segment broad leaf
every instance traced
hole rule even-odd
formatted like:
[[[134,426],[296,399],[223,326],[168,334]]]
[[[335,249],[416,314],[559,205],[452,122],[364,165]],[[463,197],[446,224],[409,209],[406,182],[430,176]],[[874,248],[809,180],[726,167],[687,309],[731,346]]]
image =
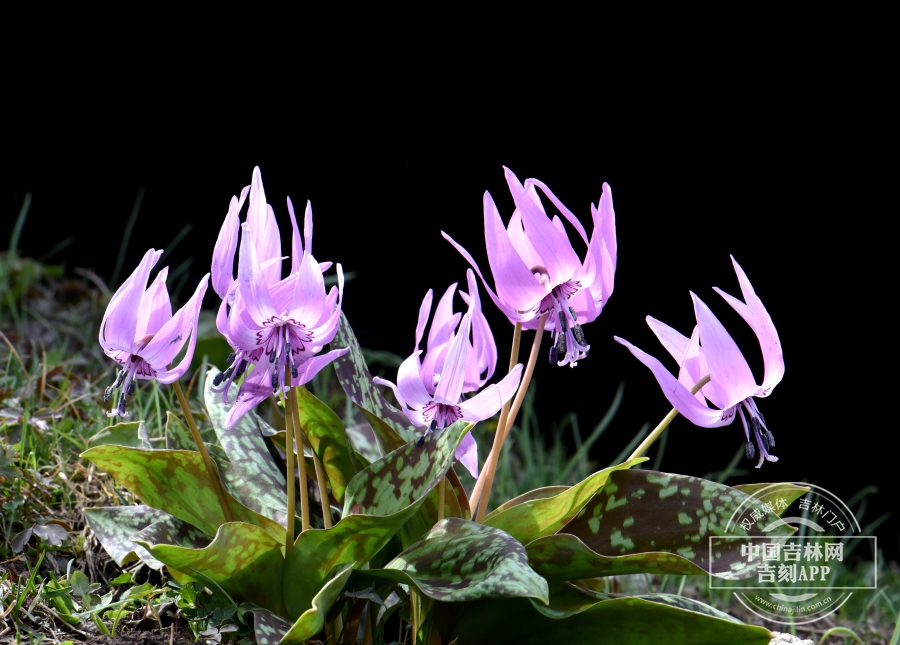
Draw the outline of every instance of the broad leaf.
[[[485,524],[505,531],[524,544],[541,537],[554,534],[579,513],[597,491],[604,487],[611,474],[617,470],[627,469],[636,464],[648,460],[644,457],[639,457],[618,465],[598,471],[565,491],[553,497],[530,500],[491,514],[484,520]]]
[[[692,562],[705,571],[726,579],[741,579],[755,573],[757,568],[740,555],[741,540],[722,541],[714,550],[714,563],[709,561],[709,536],[741,536],[749,535],[739,522],[741,517],[760,507],[756,500],[731,487],[697,478],[643,470],[619,470],[611,474],[608,483],[561,532],[578,536],[595,553],[609,556],[654,552],[675,553]],[[750,535],[785,536],[792,534],[793,528],[780,522],[774,512],[760,512],[758,519],[753,519]],[[760,530],[775,522],[777,527],[766,533]]]
[[[171,411],[167,411],[166,416],[167,416],[165,432],[166,448],[172,450],[196,450],[196,445],[191,435],[189,430],[181,420],[175,415]]]
[[[133,505],[84,509],[85,516],[91,528],[110,557],[120,566],[137,559],[141,560],[154,569],[161,569],[163,564],[153,557],[142,547],[133,542],[131,537],[152,524],[160,522],[167,524],[177,544],[197,548],[207,545],[211,539],[200,531],[162,511],[143,505]]]
[[[204,388],[204,404],[221,446],[227,455],[232,467],[232,473],[226,472],[226,480],[234,494],[242,503],[256,512],[274,519],[286,527],[286,480],[269,453],[262,438],[255,413],[249,411],[230,429],[225,429],[225,420],[232,405],[222,404],[222,395],[211,391],[212,381],[217,371],[214,367],[207,373]],[[231,383],[230,400],[235,401],[237,394],[237,384]]]
[[[297,539],[286,561],[285,570],[285,601],[290,617],[297,618],[308,609],[313,598],[320,590],[329,573],[338,565],[355,562],[358,566],[366,563],[415,515],[427,496],[437,485],[452,463],[455,451],[463,437],[470,430],[470,426],[455,426],[429,436],[421,447],[410,443],[389,454],[360,472],[348,484],[341,521],[330,529],[304,531]]]
[[[116,424],[102,429],[88,440],[88,448],[103,445],[116,445],[147,449],[151,449],[148,431],[143,421],[135,421]]]
[[[139,497],[144,504],[162,510],[210,535],[215,535],[219,527],[226,519],[199,452],[175,450],[140,450],[119,446],[99,446],[82,453],[81,457],[89,460],[108,473],[120,484]],[[284,540],[284,528],[272,520],[255,512],[239,503],[226,492],[233,518],[237,521],[244,521],[262,527],[277,539]]]
[[[647,599],[624,597],[599,602],[565,620],[550,618],[541,614],[529,601],[518,599],[484,601],[471,604],[458,620],[455,631],[450,637],[466,645],[491,645],[497,643],[514,643],[518,645],[545,645],[549,643],[590,643],[594,645],[711,645],[768,645],[773,635],[762,627],[747,625]]]
[[[787,507],[809,491],[809,487],[799,486],[787,483],[753,483],[737,485],[734,488],[759,501],[768,503],[780,517]]]
[[[223,589],[237,602],[248,601],[279,614],[284,614],[281,580],[284,564],[284,558],[281,549],[283,545],[259,527],[241,522],[222,524],[212,543],[201,549],[184,548],[169,543],[173,536],[165,535],[164,531],[143,531],[132,538],[170,568],[181,583],[192,580],[208,584],[210,579]]]
[[[334,361],[335,371],[346,394],[353,402],[387,423],[392,428],[407,442],[416,438],[408,419],[402,411],[389,404],[376,388],[366,365],[361,348],[343,312],[333,344],[337,347],[345,346],[351,349],[348,353]],[[393,449],[385,447],[386,452]]]
[[[531,490],[502,504],[487,515],[486,519],[512,507],[529,501],[554,497],[568,490],[570,486],[561,485],[559,486],[549,486]]]
[[[487,598],[531,597],[546,604],[549,600],[547,582],[529,567],[524,547],[507,533],[484,525],[456,518],[447,518],[438,523],[419,541],[404,551],[383,569],[362,573],[417,587],[425,595],[439,601],[458,602]]]
[[[301,428],[322,465],[336,499],[342,502],[347,484],[362,468],[355,456],[339,417],[327,406],[305,388],[296,388]]]
[[[302,614],[293,624],[267,610],[256,608],[251,610],[254,616],[254,633],[256,637],[257,645],[299,645],[319,634],[324,627],[326,615],[340,595],[352,571],[353,563],[340,566],[333,576],[313,599],[311,608]]]

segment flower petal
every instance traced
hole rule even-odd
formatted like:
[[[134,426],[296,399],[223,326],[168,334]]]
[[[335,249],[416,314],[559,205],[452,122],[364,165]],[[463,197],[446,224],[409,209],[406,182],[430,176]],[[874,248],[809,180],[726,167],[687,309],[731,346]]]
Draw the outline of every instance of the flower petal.
[[[192,359],[197,339],[197,327],[202,300],[208,285],[209,274],[207,274],[198,285],[194,293],[187,303],[167,321],[139,355],[157,372],[156,379],[162,383],[170,383],[179,378],[188,368]],[[186,353],[177,366],[170,370],[167,367],[176,357],[184,346],[189,335],[190,340]]]
[[[469,471],[473,478],[477,479],[479,474],[478,463],[477,445],[470,432],[464,436],[456,450],[455,455],[458,461]]]
[[[261,263],[256,251],[255,240],[255,235],[251,228],[245,222],[241,239],[241,248],[239,256],[238,279],[243,300],[249,314],[257,324],[261,324],[276,315],[269,290],[266,273],[261,269]]]
[[[440,379],[435,389],[434,400],[439,403],[454,405],[460,400],[465,379],[466,369],[466,358],[469,346],[469,339],[471,328],[471,314],[467,313],[463,318],[459,328],[450,343],[441,373]]]
[[[318,355],[306,361],[298,366],[298,376],[296,379],[292,377],[292,385],[296,387],[304,384],[310,381],[323,368],[338,358],[345,355],[349,352],[349,348],[339,348],[331,351],[327,353]]]
[[[433,297],[433,290],[429,288],[420,306],[417,323],[415,339],[415,349],[419,350],[424,331],[429,319]]]
[[[242,191],[239,199],[233,196],[230,202],[228,212],[220,230],[213,252],[211,271],[212,282],[215,292],[224,299],[231,285],[234,281],[234,258],[237,246],[240,227],[239,214],[250,188],[246,186]]]
[[[668,325],[650,316],[646,316],[646,321],[648,325],[657,337],[663,346],[677,363],[680,367],[684,362],[687,350],[690,343],[690,339],[684,336]]]
[[[157,275],[150,287],[144,292],[139,307],[137,324],[135,334],[135,339],[141,339],[148,335],[156,334],[160,329],[172,316],[171,302],[165,284],[168,273],[168,267],[164,267]]]
[[[420,408],[424,407],[430,403],[432,399],[421,380],[417,364],[417,359],[422,351],[416,351],[402,362],[398,370],[397,385],[399,392],[398,400],[403,404],[413,408]]]
[[[459,322],[460,316],[452,311],[453,295],[454,297],[458,283],[453,283],[443,294],[435,310],[428,336],[427,345],[429,351],[434,348],[449,342],[454,330]]]
[[[734,418],[733,408],[730,415],[723,419],[723,411],[709,408],[697,400],[686,387],[679,382],[656,358],[644,352],[627,341],[619,337],[614,337],[615,341],[627,347],[635,357],[651,370],[669,403],[691,422],[702,427],[717,427],[729,424]]]
[[[469,422],[481,421],[489,418],[498,412],[503,405],[512,398],[518,387],[521,378],[522,364],[518,364],[500,382],[487,387],[472,398],[463,401],[457,404],[462,414],[462,419]]]
[[[746,304],[729,295],[718,288],[714,287],[715,291],[725,299],[742,317],[754,331],[760,343],[763,355],[764,365],[764,377],[761,386],[754,396],[761,397],[768,396],[776,385],[781,381],[785,369],[782,349],[778,335],[770,316],[763,304],[755,292],[745,273],[731,255],[734,268],[737,275]]]
[[[291,274],[298,273],[303,257],[303,245],[296,219],[295,213],[291,199],[287,196],[287,206],[292,227],[292,248],[291,255],[292,263]]]
[[[229,411],[225,423],[226,430],[232,428],[242,417],[245,413],[270,396],[273,392],[271,377],[275,364],[263,361],[257,364],[241,385],[234,404]]]
[[[724,409],[733,406],[756,392],[758,387],[751,371],[739,348],[720,322],[709,309],[692,291],[691,293],[700,334],[700,342],[710,370],[711,382],[715,384],[715,389],[723,399],[720,403]]]
[[[307,252],[303,255],[297,275],[297,279],[290,302],[288,306],[289,316],[299,323],[301,321],[308,326],[315,324],[320,320],[325,310],[326,292],[324,278],[314,257]]]
[[[101,345],[106,352],[124,351],[131,354],[135,348],[136,332],[141,302],[150,272],[162,254],[162,250],[148,249],[138,266],[113,295],[107,308],[100,326],[99,339]]]
[[[525,183],[526,187],[530,185],[540,188],[547,198],[559,209],[561,214],[567,219],[580,235],[584,242],[588,245],[588,240],[585,229],[578,219],[555,195],[542,181],[532,178],[528,178]]]

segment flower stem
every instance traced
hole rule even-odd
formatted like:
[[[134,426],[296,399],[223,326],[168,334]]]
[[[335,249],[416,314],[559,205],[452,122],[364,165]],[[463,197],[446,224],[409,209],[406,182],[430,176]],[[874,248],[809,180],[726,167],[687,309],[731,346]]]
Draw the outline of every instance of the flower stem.
[[[494,436],[492,448],[486,457],[485,466],[475,484],[470,499],[471,507],[477,512],[486,481],[485,473],[492,462],[496,462],[493,456],[499,454],[499,447],[503,441],[502,429],[505,425],[511,403],[511,399],[502,405],[498,424]],[[519,350],[522,328],[521,323],[515,323],[508,372],[509,374],[518,362]]]
[[[289,401],[291,414],[294,420],[295,435],[297,446],[297,457],[299,474],[300,486],[301,518],[301,532],[310,529],[308,492],[306,466],[304,454],[304,439],[299,423],[299,410],[296,393],[292,387],[289,392]]]
[[[627,459],[630,460],[642,456],[646,451],[668,426],[671,422],[678,414],[678,410],[673,408],[635,450]],[[710,375],[704,375],[691,389],[691,393],[695,394],[710,381]]]
[[[175,391],[185,417],[186,422],[201,456],[211,484],[219,500],[226,522],[234,521],[222,484],[197,427],[191,412],[186,398],[178,380],[174,380],[173,384]]]
[[[289,403],[289,399],[293,392],[292,388],[288,393],[288,397],[284,399],[285,419],[285,426],[286,432],[285,441],[287,501],[285,551],[285,559],[289,555],[295,538],[295,523],[296,505],[295,482],[293,417]],[[286,368],[286,379],[289,378],[289,372]],[[302,460],[302,451],[299,459]]]
[[[482,474],[485,478],[484,489],[478,503],[478,508],[475,521],[482,522],[485,516],[495,473],[501,449],[521,407],[533,374],[541,344],[544,329],[548,314],[543,314],[539,319],[538,325],[530,354],[518,389],[505,421],[501,415],[502,426],[498,425],[497,433],[502,433],[499,439],[499,444],[491,452],[488,463]]]
[[[437,522],[440,522],[444,518],[446,487],[447,479],[445,475],[440,481],[438,488]]]

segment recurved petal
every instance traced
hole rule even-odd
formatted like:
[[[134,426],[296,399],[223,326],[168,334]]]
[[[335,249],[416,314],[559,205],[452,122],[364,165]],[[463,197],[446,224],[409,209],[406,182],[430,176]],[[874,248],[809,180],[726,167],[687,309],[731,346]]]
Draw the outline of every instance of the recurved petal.
[[[150,272],[162,254],[162,250],[149,249],[135,270],[113,295],[107,308],[100,326],[99,339],[101,345],[106,352],[124,351],[132,354],[135,347],[136,333],[141,302]]]
[[[435,389],[434,400],[439,403],[454,405],[458,402],[461,396],[466,374],[466,359],[469,346],[469,338],[471,327],[471,314],[467,313],[463,318],[456,334],[451,341],[440,374],[440,379]]]
[[[267,361],[261,361],[244,380],[240,387],[234,404],[227,415],[225,423],[226,430],[232,428],[242,417],[245,413],[270,396],[273,392],[271,377],[275,364]]]
[[[531,185],[538,187],[553,204],[558,208],[560,212],[570,223],[576,230],[587,245],[588,241],[586,232],[583,226],[578,219],[555,195],[542,181],[532,178],[528,178],[525,183],[526,186]]]
[[[473,478],[477,479],[479,473],[478,464],[477,445],[470,432],[464,436],[455,453],[457,460],[469,471]]]
[[[426,326],[430,315],[433,298],[433,290],[429,289],[422,301],[419,311],[415,339],[415,349],[419,350]]]
[[[650,369],[670,404],[687,419],[696,425],[703,427],[717,427],[729,424],[734,418],[733,414],[724,420],[722,410],[710,409],[695,398],[687,388],[683,385],[654,357],[644,352],[627,341],[619,337],[613,337],[616,341],[628,348],[634,356]]]
[[[460,316],[454,314],[452,303],[457,287],[457,283],[453,283],[444,293],[439,301],[435,310],[428,336],[427,347],[429,351],[433,348],[448,342],[450,339],[459,321]]]
[[[408,406],[401,393],[398,387],[394,384],[378,377],[374,377],[373,382],[379,385],[383,385],[392,389],[400,405],[400,408],[414,426],[423,426],[427,425],[421,409],[412,409]]]
[[[345,355],[349,352],[349,348],[340,348],[324,354],[317,355],[298,366],[298,376],[295,380],[292,376],[292,385],[295,387],[309,382],[323,368],[338,358]]]
[[[731,407],[755,393],[758,387],[747,363],[737,345],[724,327],[707,306],[691,291],[697,322],[699,327],[701,347],[710,370],[711,382],[715,384],[716,391],[723,399],[720,403],[723,408]]]
[[[317,323],[322,317],[325,310],[326,293],[324,279],[318,263],[309,253],[305,253],[300,265],[295,286],[290,301],[287,305],[289,316],[298,322],[302,322],[308,326]]]
[[[172,309],[168,293],[165,284],[168,272],[168,267],[164,267],[157,275],[150,287],[143,294],[139,308],[138,318],[135,335],[135,339],[140,339],[149,334],[156,334],[159,330],[172,316]]]
[[[162,383],[170,383],[177,379],[186,371],[192,360],[197,338],[196,332],[201,304],[208,284],[209,274],[207,274],[198,285],[194,293],[187,303],[172,316],[140,353],[141,357],[157,372],[156,379]],[[168,364],[172,363],[187,341],[190,336],[188,348],[182,360],[171,370],[166,369]]]
[[[648,325],[657,337],[663,346],[669,353],[679,366],[683,364],[690,340],[666,324],[650,316],[646,316],[646,321]]]
[[[542,286],[535,277],[530,267],[526,266],[510,241],[509,236],[490,194],[485,192],[484,199],[485,238],[489,263],[495,280],[498,296],[508,307],[515,311],[528,311],[534,308],[549,291],[549,286]],[[472,263],[476,271],[478,266]]]
[[[293,274],[299,271],[303,256],[303,245],[292,202],[289,196],[287,199],[287,206],[292,228],[292,245],[291,256],[292,264],[291,273]]]
[[[422,351],[416,351],[401,363],[398,372],[397,384],[398,400],[403,404],[413,408],[421,408],[427,405],[432,399],[421,380],[416,360]]]
[[[744,319],[754,331],[760,343],[763,355],[765,372],[763,382],[755,396],[762,397],[768,396],[776,385],[781,381],[785,369],[782,349],[778,335],[770,316],[763,304],[757,295],[745,273],[732,255],[732,262],[740,284],[745,303],[740,301],[717,288],[713,287]]]
[[[481,421],[489,418],[498,412],[505,402],[511,399],[515,393],[521,379],[522,365],[518,364],[499,383],[489,386],[473,397],[457,404],[462,414],[462,419],[469,422]]]
[[[248,187],[241,192],[240,200],[233,196],[229,206],[228,212],[220,230],[213,252],[211,271],[212,282],[214,290],[220,297],[224,299],[230,286],[234,280],[234,260],[237,247],[240,226],[239,213],[248,192]]]

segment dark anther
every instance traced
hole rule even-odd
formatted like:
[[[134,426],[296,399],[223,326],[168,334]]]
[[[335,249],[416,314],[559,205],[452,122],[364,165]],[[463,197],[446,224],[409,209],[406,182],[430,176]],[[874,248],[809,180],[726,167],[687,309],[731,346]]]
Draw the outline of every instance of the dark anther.
[[[566,340],[564,334],[560,333],[557,340],[556,348],[559,354],[564,356],[567,352],[567,345]]]
[[[572,329],[574,337],[578,344],[584,346],[587,344],[585,338],[581,325],[575,324]]]
[[[559,312],[560,329],[559,330],[561,334],[566,332],[568,328],[567,322],[565,316],[564,312]]]
[[[136,389],[136,380],[132,379],[129,383],[127,389],[127,395],[132,397],[135,393]]]
[[[772,433],[766,429],[765,432],[768,443],[770,448],[774,448],[775,446],[775,441],[774,437]]]
[[[294,379],[298,378],[298,370],[297,366],[292,364],[291,367],[291,374]]]
[[[752,460],[755,456],[756,451],[754,446],[751,441],[748,441],[746,445],[746,458]]]
[[[223,372],[219,372],[214,378],[214,386],[219,386],[224,379],[225,377],[225,373]]]
[[[121,384],[126,374],[126,370],[123,369],[117,372],[116,377],[112,386],[111,385],[111,389],[117,389]]]
[[[108,386],[104,391],[103,400],[104,402],[108,402],[111,397],[112,392],[114,388],[112,387],[114,386]]]
[[[271,379],[272,387],[273,389],[277,390],[278,388],[278,376],[277,374],[273,374]]]
[[[765,432],[761,432],[756,435],[758,436],[763,448],[767,453],[770,448]]]
[[[131,360],[132,362],[136,362],[138,360],[139,356],[135,355],[131,355]]]
[[[126,404],[126,397],[125,392],[121,392],[120,395],[118,402],[118,407],[117,405],[119,412],[124,411]]]
[[[284,346],[285,354],[289,356],[291,353],[291,347],[290,342],[286,342]]]
[[[416,443],[417,447],[422,447],[424,444],[425,440],[425,436],[423,435],[421,436],[420,436]]]
[[[550,364],[556,364],[558,361],[558,350],[556,346],[552,346],[550,349],[549,358]]]
[[[433,431],[436,430],[437,426],[437,420],[435,419],[433,419],[429,427],[429,431]]]
[[[237,353],[233,352],[228,355],[226,362],[230,366],[234,361],[236,357],[236,354]]]
[[[238,366],[235,376],[235,378],[240,378],[238,377],[242,376],[246,369],[247,365],[247,361],[243,359],[242,359],[239,365]]]
[[[574,308],[570,307],[568,309],[573,321],[577,321],[577,316],[575,311]]]
[[[268,355],[269,361],[270,363],[274,363],[276,359],[276,353],[274,350]]]

